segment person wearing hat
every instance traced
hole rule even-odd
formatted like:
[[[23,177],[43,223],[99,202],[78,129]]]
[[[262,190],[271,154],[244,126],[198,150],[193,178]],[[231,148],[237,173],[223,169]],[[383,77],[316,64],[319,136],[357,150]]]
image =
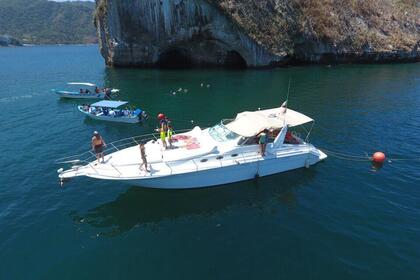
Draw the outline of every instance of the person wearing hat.
[[[107,147],[105,142],[101,136],[97,131],[94,131],[93,133],[92,142],[91,140],[92,149],[95,153],[99,164],[101,156],[102,158],[102,162],[104,162],[104,157],[103,148]]]

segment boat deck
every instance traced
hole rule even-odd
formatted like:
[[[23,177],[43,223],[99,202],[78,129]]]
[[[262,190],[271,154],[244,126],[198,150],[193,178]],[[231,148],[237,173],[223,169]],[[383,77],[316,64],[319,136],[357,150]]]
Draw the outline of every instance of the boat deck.
[[[140,155],[140,150],[138,146],[131,147],[105,156],[105,163],[100,163],[93,161],[84,166],[75,166],[71,169],[60,174],[60,178],[67,178],[79,176],[87,176],[95,178],[110,179],[135,179],[151,177],[157,177],[201,171],[217,168],[256,162],[266,160],[284,158],[303,153],[310,153],[314,146],[305,144],[299,145],[289,145],[272,153],[267,150],[265,158],[261,156],[258,150],[258,146],[251,147],[252,149],[242,152],[235,152],[227,154],[210,153],[204,153],[200,156],[194,158],[169,161],[161,160],[173,153],[181,154],[187,152],[187,147],[180,147],[172,149],[163,150],[160,140],[154,142],[146,145],[149,172],[140,167],[142,163]]]

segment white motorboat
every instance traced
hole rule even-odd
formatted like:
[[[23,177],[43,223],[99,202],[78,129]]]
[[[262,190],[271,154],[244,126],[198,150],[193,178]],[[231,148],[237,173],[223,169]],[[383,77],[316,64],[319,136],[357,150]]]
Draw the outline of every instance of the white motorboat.
[[[134,110],[126,109],[117,109],[120,107],[129,103],[126,101],[117,101],[104,100],[91,104],[79,105],[78,110],[88,117],[93,119],[113,122],[130,123],[138,123],[147,118],[146,112],[139,108]]]
[[[91,83],[77,82],[71,82],[67,85],[76,86],[81,89],[71,91],[65,90],[57,90],[53,89],[52,91],[54,92],[62,98],[79,99],[110,99],[113,93],[117,93],[120,91],[117,89],[109,89],[105,88],[103,89],[99,89],[96,84]]]
[[[62,181],[79,176],[85,176],[97,179],[119,181],[134,185],[153,188],[170,189],[181,189],[207,187],[252,179],[261,176],[265,176],[303,167],[309,167],[326,158],[326,154],[307,142],[308,137],[313,126],[313,120],[307,116],[293,110],[280,107],[273,109],[239,113],[234,120],[225,120],[211,128],[203,129],[196,127],[190,131],[174,134],[172,142],[172,148],[164,149],[161,140],[156,137],[147,141],[142,136],[125,139],[109,144],[104,163],[97,163],[92,152],[59,160],[59,162],[74,164],[69,170],[58,169],[59,177]],[[273,135],[268,139],[265,155],[261,155],[258,140],[259,133],[268,128]],[[312,123],[305,140],[292,133],[298,126],[302,126],[308,123]],[[141,168],[141,160],[139,144],[142,140],[145,145],[149,171]]]

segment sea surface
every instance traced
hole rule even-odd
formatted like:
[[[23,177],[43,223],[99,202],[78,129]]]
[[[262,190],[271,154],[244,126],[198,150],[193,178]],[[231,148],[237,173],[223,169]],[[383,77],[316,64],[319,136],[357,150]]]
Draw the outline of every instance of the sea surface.
[[[0,279],[420,279],[420,64],[321,66],[295,67],[256,71],[194,70],[165,70],[107,69],[96,46],[41,46],[0,49],[0,146]],[[289,106],[316,119],[310,142],[324,150],[364,157],[378,150],[384,151],[392,160],[379,169],[374,169],[369,162],[331,154],[327,160],[312,167],[249,181],[216,187],[193,190],[154,190],[80,177],[59,187],[54,159],[83,152],[89,149],[92,131],[99,130],[107,142],[151,132],[156,126],[155,115],[162,111],[172,119],[175,129],[212,125],[224,118],[233,118],[237,112],[279,106],[286,99],[289,80],[290,84]],[[50,89],[66,89],[66,82],[92,82],[121,89],[121,98],[148,111],[152,118],[144,125],[111,124],[86,119],[76,109],[77,101],[60,100]],[[181,87],[189,92],[178,93]]]

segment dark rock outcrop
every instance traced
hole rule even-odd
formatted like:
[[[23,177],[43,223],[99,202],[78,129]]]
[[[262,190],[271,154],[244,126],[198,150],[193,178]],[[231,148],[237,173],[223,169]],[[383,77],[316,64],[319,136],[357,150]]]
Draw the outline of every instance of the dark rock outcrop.
[[[22,44],[16,39],[11,36],[7,35],[0,35],[0,45],[1,47],[14,46],[22,46]]]
[[[293,63],[377,62],[408,61],[420,61],[420,4],[414,0],[231,0],[98,0],[94,23],[97,27],[101,52],[107,64],[113,66],[140,66],[185,67],[201,65],[222,65],[236,67],[261,67]]]

